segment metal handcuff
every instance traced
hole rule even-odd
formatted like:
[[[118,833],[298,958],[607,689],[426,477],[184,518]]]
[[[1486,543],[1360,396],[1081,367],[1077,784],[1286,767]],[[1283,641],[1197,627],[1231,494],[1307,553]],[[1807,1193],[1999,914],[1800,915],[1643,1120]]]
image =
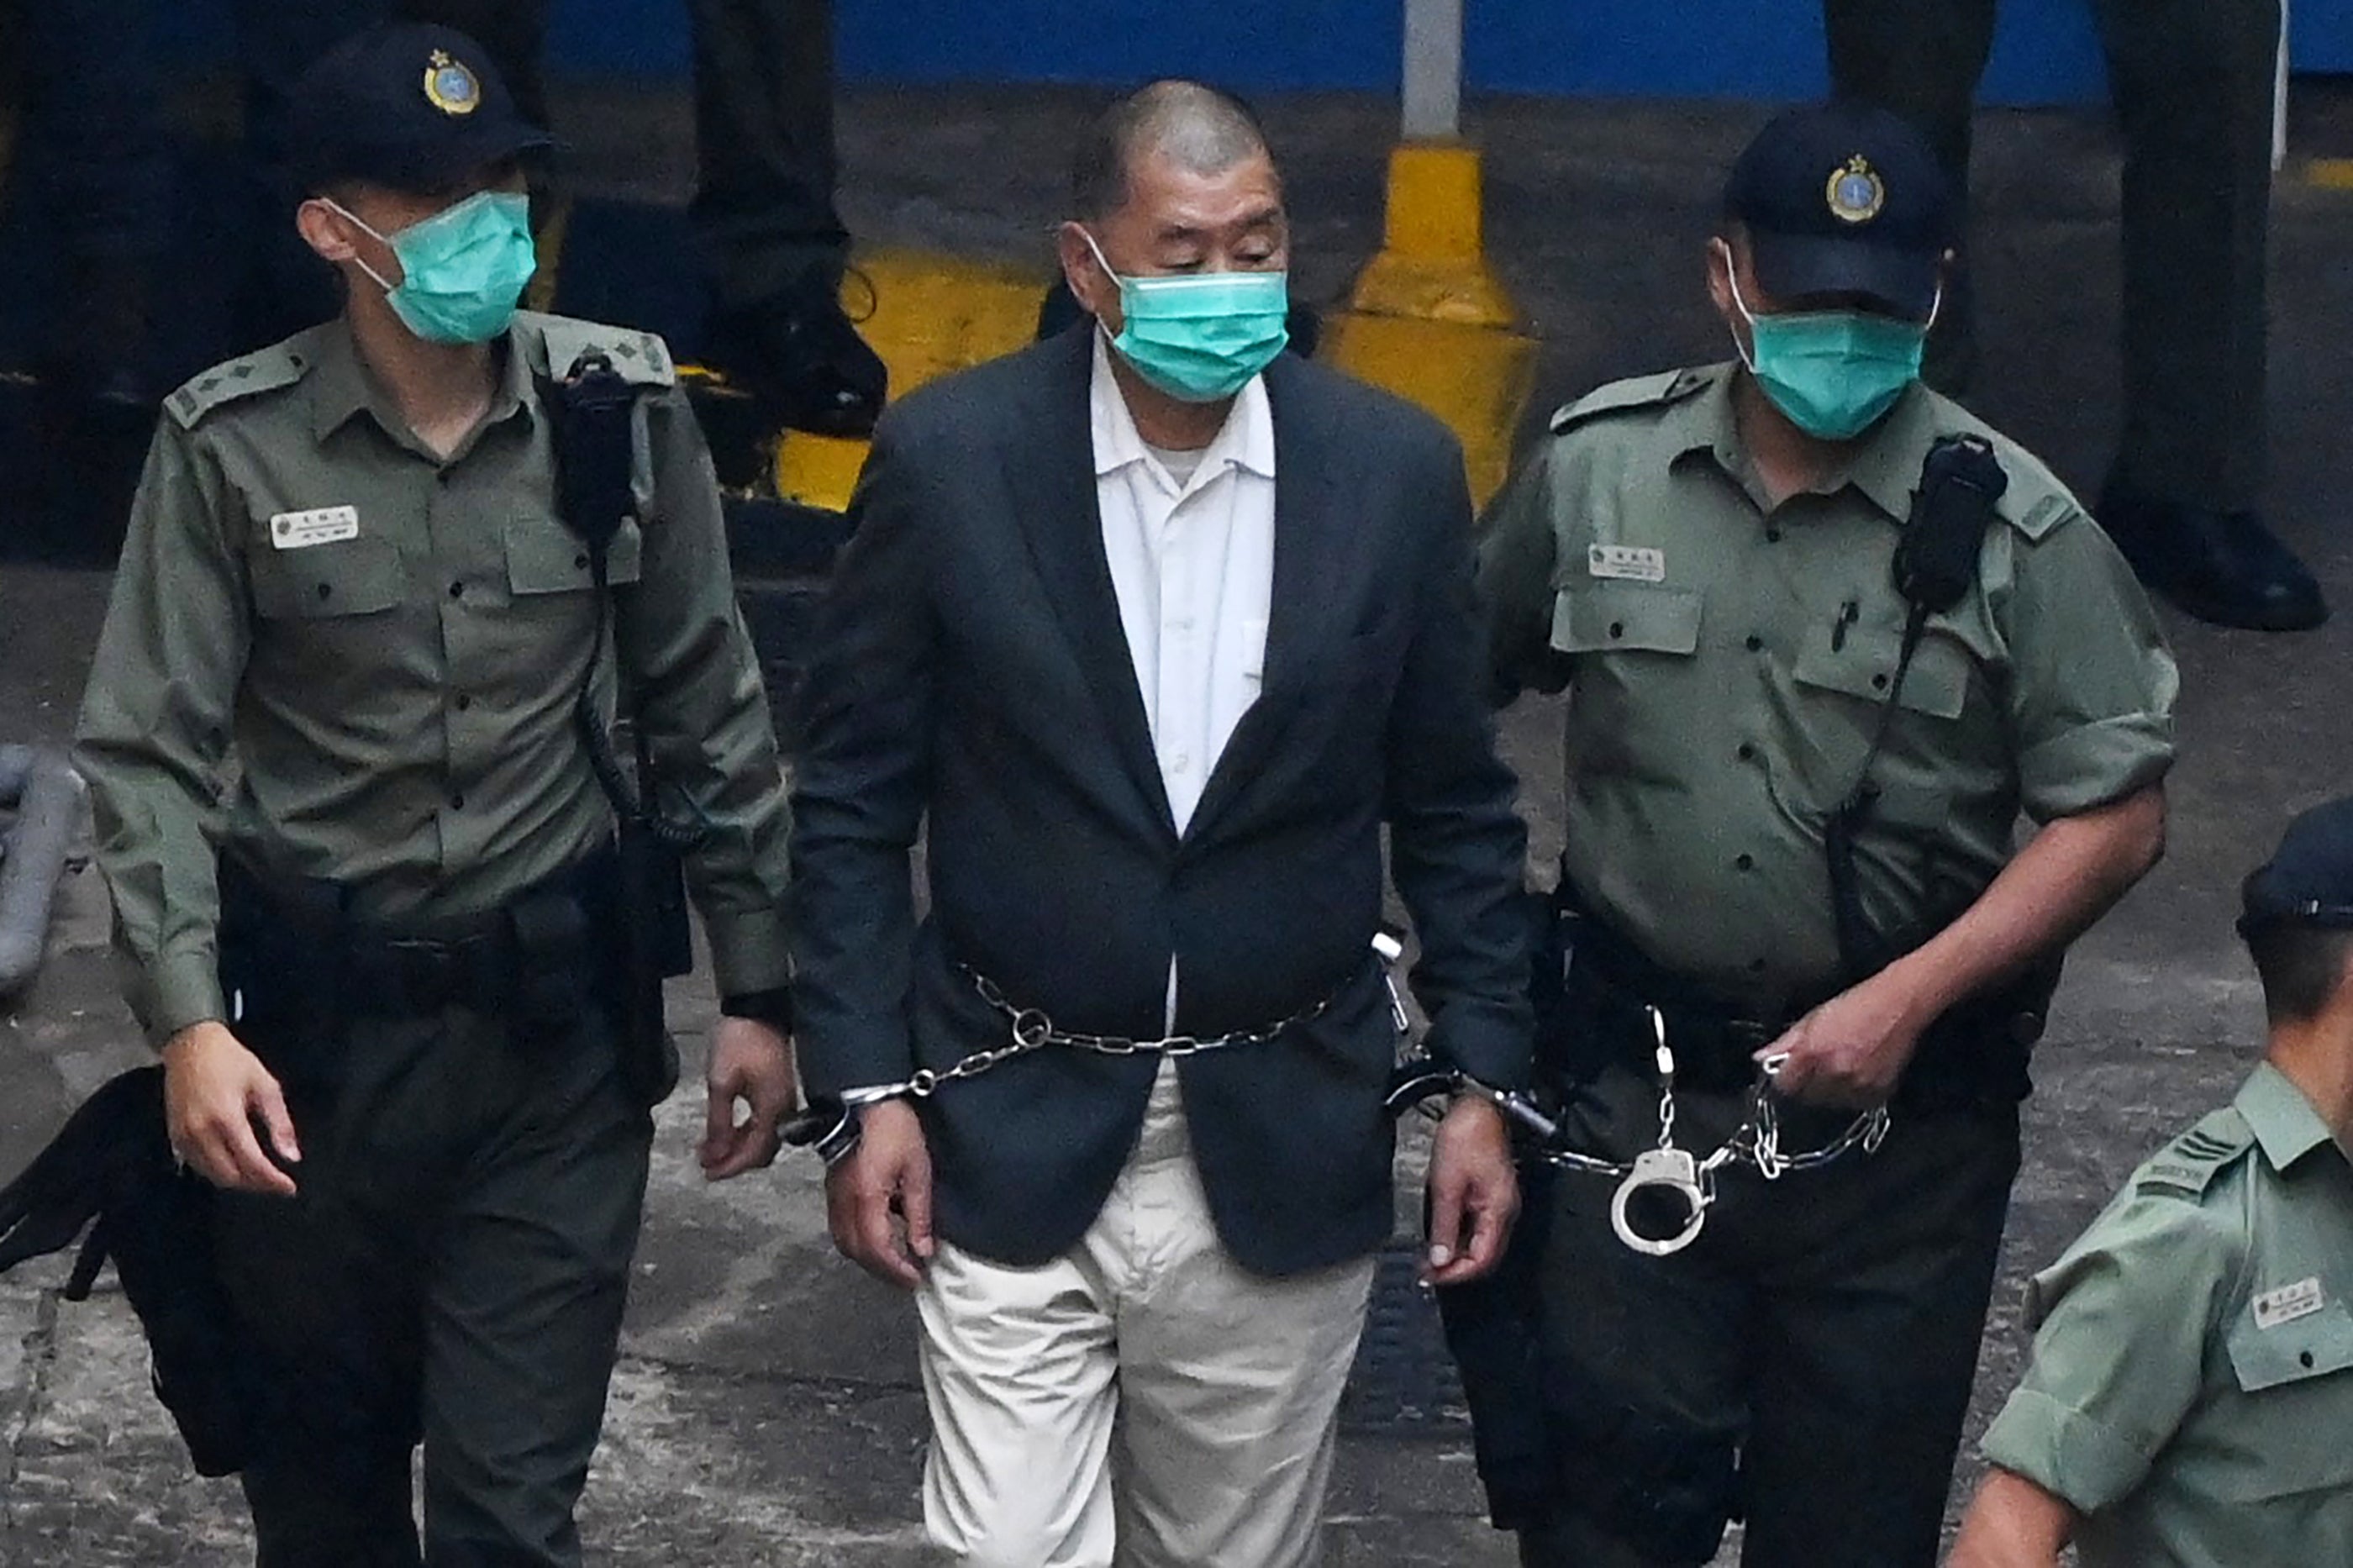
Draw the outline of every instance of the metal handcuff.
[[[1746,1116],[1722,1145],[1703,1158],[1675,1145],[1674,1059],[1660,1009],[1645,1007],[1652,1026],[1660,1096],[1658,1144],[1628,1162],[1609,1161],[1566,1147],[1565,1130],[1525,1095],[1486,1086],[1423,1058],[1400,1069],[1389,1100],[1395,1110],[1444,1089],[1478,1093],[1533,1135],[1533,1157],[1565,1169],[1618,1179],[1609,1211],[1612,1229],[1623,1246],[1648,1256],[1664,1257],[1683,1249],[1698,1237],[1716,1194],[1715,1174],[1729,1163],[1746,1163],[1768,1181],[1824,1166],[1858,1146],[1873,1154],[1884,1140],[1893,1118],[1884,1104],[1860,1115],[1834,1140],[1817,1149],[1792,1155],[1783,1153],[1770,1083],[1787,1058],[1785,1052],[1763,1058],[1757,1080],[1749,1088]],[[1629,1209],[1641,1193],[1654,1189],[1673,1194],[1684,1206],[1684,1217],[1676,1231],[1662,1237],[1648,1237],[1634,1227]]]

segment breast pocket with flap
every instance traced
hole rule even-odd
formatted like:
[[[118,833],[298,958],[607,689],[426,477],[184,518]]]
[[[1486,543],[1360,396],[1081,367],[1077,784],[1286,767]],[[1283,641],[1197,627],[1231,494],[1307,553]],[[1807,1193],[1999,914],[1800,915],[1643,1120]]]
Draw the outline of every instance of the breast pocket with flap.
[[[503,534],[510,592],[516,596],[588,591],[594,585],[587,549],[580,538],[554,518],[510,521]],[[616,584],[638,582],[641,574],[642,533],[637,522],[624,519],[613,538],[608,552],[608,580]]]
[[[295,549],[255,548],[248,555],[254,604],[260,617],[269,620],[318,619],[371,615],[396,606],[405,595],[406,578],[398,551],[388,539],[362,536]]]
[[[2343,1434],[2353,1420],[2353,1309],[2333,1292],[2317,1310],[2264,1326],[2252,1305],[2242,1308],[2225,1335],[2225,1346],[2239,1390],[2253,1398],[2266,1426],[2276,1431],[2312,1433],[2316,1440],[2263,1447],[2263,1463],[2218,1479],[2218,1488],[2250,1502],[2353,1485],[2353,1443],[2319,1438],[2318,1434]]]
[[[1622,581],[1609,581],[1569,585],[1556,593],[1549,642],[1556,650],[1567,654],[1635,652],[1689,656],[1696,651],[1702,618],[1702,596],[1696,591]]]
[[[1800,684],[1840,693],[1876,706],[1887,701],[1901,658],[1901,637],[1894,633],[1860,626],[1846,627],[1841,637],[1818,631],[1810,640],[1795,663],[1792,674]],[[1899,705],[1907,710],[1946,721],[1960,717],[1967,702],[1970,673],[1969,655],[1951,641],[1932,634],[1923,637],[1903,682]]]

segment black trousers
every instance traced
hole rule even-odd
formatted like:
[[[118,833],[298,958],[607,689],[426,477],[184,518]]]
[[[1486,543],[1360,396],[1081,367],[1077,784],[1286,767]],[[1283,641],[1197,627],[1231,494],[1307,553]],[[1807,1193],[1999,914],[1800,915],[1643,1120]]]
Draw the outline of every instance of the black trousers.
[[[2280,15],[2277,0],[2093,0],[2125,148],[2122,191],[2124,415],[2114,475],[2147,494],[2226,508],[2253,506],[2262,482],[2264,455],[2265,281],[2274,76]],[[1922,125],[1957,184],[1966,183],[1971,104],[1990,49],[1997,0],[1824,0],[1832,78],[1839,91],[1890,106]],[[1930,351],[1931,379],[1951,388],[1972,359],[1966,298],[1952,308]]]
[[[1556,1178],[1539,1271],[1544,1328],[1538,1362],[1561,1471],[1553,1516],[1521,1531],[1522,1562],[1530,1568],[1669,1568],[1708,1562],[1731,1516],[1746,1519],[1743,1562],[1751,1568],[1932,1568],[2019,1152],[2016,1111],[2003,1107],[1898,1119],[1881,1149],[1769,1184],[1752,1171],[1725,1172],[1701,1236],[1682,1253],[1652,1258],[1621,1246],[1609,1226],[1612,1182],[1566,1171]],[[1657,1142],[1658,1087],[1646,1071],[1608,1068],[1567,1115],[1577,1147],[1624,1159]],[[1676,1142],[1704,1154],[1733,1131],[1744,1109],[1736,1095],[1680,1093]],[[1826,1142],[1848,1117],[1808,1111],[1784,1119],[1785,1151]]]
[[[692,211],[712,258],[715,310],[757,309],[814,270],[839,267],[848,239],[834,206],[832,0],[689,0],[693,27],[699,180]],[[248,121],[263,234],[282,237],[262,264],[259,285],[269,305],[248,334],[295,331],[333,313],[332,277],[283,238],[295,195],[286,175],[283,124],[288,93],[306,65],[348,34],[394,17],[432,21],[459,28],[480,42],[528,114],[545,124],[542,54],[547,0],[306,0],[297,6],[238,0],[240,45],[248,82]]]
[[[600,1429],[643,1202],[650,1140],[650,1117],[617,1083],[615,1037],[602,1009],[590,1005],[565,1027],[528,1033],[460,1008],[417,1019],[356,1019],[342,1044],[304,1037],[299,1023],[248,1021],[247,1036],[286,1082],[302,1150],[296,1198],[224,1195],[216,1220],[218,1264],[242,1331],[269,1376],[257,1453],[243,1472],[262,1568],[573,1568],[582,1560],[573,1513]],[[411,1505],[411,1456],[422,1441],[424,1513],[422,1546]]]

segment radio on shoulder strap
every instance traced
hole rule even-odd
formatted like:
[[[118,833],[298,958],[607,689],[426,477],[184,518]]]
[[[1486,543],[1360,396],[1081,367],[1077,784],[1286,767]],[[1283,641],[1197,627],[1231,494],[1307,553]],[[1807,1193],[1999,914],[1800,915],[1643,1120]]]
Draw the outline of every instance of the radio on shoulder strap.
[[[1848,983],[1858,982],[1883,967],[1895,954],[1869,923],[1862,900],[1855,845],[1878,797],[1871,772],[1884,745],[1930,616],[1954,609],[1976,582],[1985,533],[1996,520],[2008,479],[1989,442],[1978,435],[1942,437],[1929,450],[1892,564],[1895,588],[1909,606],[1896,665],[1855,782],[1825,826],[1825,850],[1837,938]]]
[[[681,855],[704,837],[702,825],[671,822],[659,810],[659,783],[641,719],[640,695],[629,670],[616,658],[621,704],[632,716],[636,781],[633,786],[617,755],[596,702],[596,675],[618,610],[608,573],[611,544],[633,508],[635,389],[601,353],[588,353],[576,359],[563,380],[543,383],[543,396],[555,415],[554,436],[558,514],[586,548],[598,604],[596,630],[575,703],[575,721],[596,779],[616,812],[627,970],[623,1071],[630,1090],[649,1105],[666,1098],[678,1080],[679,1062],[663,1017],[662,980],[691,970],[691,944]]]

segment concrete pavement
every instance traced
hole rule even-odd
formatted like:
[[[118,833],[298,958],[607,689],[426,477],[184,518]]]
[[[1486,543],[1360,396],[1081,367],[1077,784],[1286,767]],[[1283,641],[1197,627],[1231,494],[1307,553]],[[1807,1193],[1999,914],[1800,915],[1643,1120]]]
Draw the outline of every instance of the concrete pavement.
[[[2168,617],[2186,669],[2170,858],[2078,952],[2042,1063],[2001,1289],[1980,1377],[1979,1424],[2016,1374],[2015,1281],[2051,1257],[2151,1145],[2229,1090],[2260,1027],[2250,976],[2229,934],[2233,885],[2295,808],[2353,784],[2353,736],[2340,698],[2353,645],[2353,536],[2338,515],[2353,467],[2337,432],[2353,400],[2345,254],[2353,243],[2353,195],[2283,183],[2276,205],[2273,517],[2323,575],[2341,617],[2322,632],[2286,639],[2222,633]],[[690,1155],[700,1110],[686,1096],[667,1106],[623,1364],[584,1514],[595,1561],[623,1564],[753,1563],[894,1568],[921,1562],[913,1505],[923,1426],[903,1310],[829,1255],[810,1163],[706,1191]],[[1727,159],[1766,111],[1761,106],[1504,102],[1473,107],[1488,153],[1489,230],[1497,265],[1544,344],[1531,419],[1599,379],[1726,353],[1699,291],[1701,247]],[[62,1305],[54,1267],[0,1279],[0,1564],[5,1568],[246,1561],[235,1487],[192,1479],[146,1387],[142,1360],[118,1298]],[[2001,113],[1980,123],[1978,195],[1984,383],[1976,405],[2089,491],[2106,460],[2116,375],[2115,148],[2095,118]],[[856,94],[843,107],[845,216],[860,237],[1043,267],[1069,141],[1090,94],[978,91]],[[0,1013],[0,1173],[13,1173],[80,1095],[141,1055],[111,985],[99,879],[84,868],[68,876],[49,965],[31,994]],[[1426,1439],[1353,1436],[1330,1511],[1336,1565],[1504,1564],[1511,1554],[1480,1522],[1460,1431]],[[1378,100],[1318,96],[1264,106],[1293,186],[1302,293],[1331,300],[1376,247],[1391,107]],[[0,740],[63,740],[104,599],[102,577],[0,564]],[[676,201],[691,168],[681,105],[576,89],[562,100],[564,129],[595,183],[617,193]],[[1539,864],[1557,847],[1556,713],[1534,701],[1508,716],[1505,743],[1523,773]],[[713,1005],[700,980],[675,994],[676,1019],[692,1039]],[[2324,144],[2341,129],[2324,101],[2299,131]]]

